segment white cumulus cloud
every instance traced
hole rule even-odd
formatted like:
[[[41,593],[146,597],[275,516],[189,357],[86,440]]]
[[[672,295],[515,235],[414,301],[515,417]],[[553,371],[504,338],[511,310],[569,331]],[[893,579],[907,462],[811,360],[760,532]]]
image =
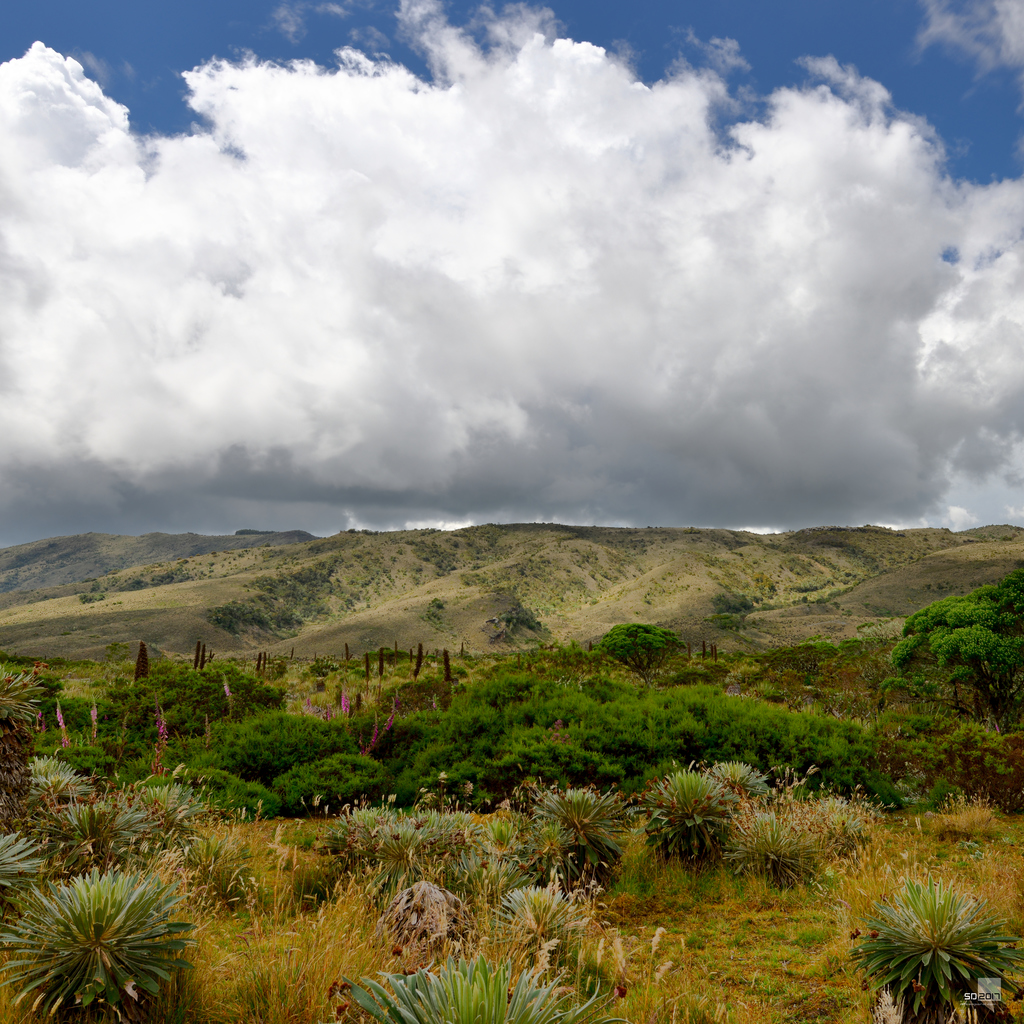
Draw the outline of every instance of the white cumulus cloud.
[[[135,137],[126,114],[71,60],[40,44],[0,68],[0,500],[8,540],[66,529],[225,528],[240,518],[323,529],[348,525],[553,518],[581,522],[770,524],[900,521],[941,513],[951,480],[1014,471],[1024,397],[1024,190],[1018,180],[978,188],[946,177],[941,142],[920,118],[893,109],[885,88],[828,58],[807,61],[807,85],[772,93],[760,118],[735,120],[740,105],[716,70],[685,66],[648,87],[602,48],[556,36],[549,14],[521,8],[492,21],[486,46],[444,20],[435,2],[406,0],[402,29],[430,57],[431,81],[353,50],[339,51],[337,67],[214,62],[186,74],[190,103],[206,127],[180,137]]]

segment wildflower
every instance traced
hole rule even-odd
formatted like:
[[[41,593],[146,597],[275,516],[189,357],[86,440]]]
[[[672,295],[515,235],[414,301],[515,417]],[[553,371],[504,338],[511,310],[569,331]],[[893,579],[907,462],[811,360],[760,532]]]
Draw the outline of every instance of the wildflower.
[[[162,714],[158,699],[155,703],[155,711],[158,734],[158,738],[154,748],[154,759],[151,768],[153,774],[164,775],[164,768],[162,764],[162,759],[167,743],[168,732],[166,722]]]
[[[56,703],[56,714],[59,726],[62,736],[61,744],[63,748],[69,747],[70,743],[67,732],[61,709],[59,702]]]
[[[46,726],[42,711],[37,711],[37,731],[42,732],[40,733],[46,732]]]
[[[349,716],[351,712],[350,711],[350,706],[349,701],[347,695],[343,693],[342,695],[341,702],[342,711],[344,715]]]
[[[224,691],[226,697],[230,700],[232,696],[227,680],[225,679],[223,686]]]
[[[95,702],[94,702],[91,709],[90,715],[92,723],[92,740],[94,744],[97,738],[98,718],[98,710]]]

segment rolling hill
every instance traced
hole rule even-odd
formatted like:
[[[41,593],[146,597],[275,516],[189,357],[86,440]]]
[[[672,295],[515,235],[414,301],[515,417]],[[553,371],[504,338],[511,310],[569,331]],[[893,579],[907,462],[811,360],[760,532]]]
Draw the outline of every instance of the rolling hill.
[[[858,628],[894,630],[902,616],[945,594],[967,592],[1024,564],[1024,530],[1007,525],[953,533],[947,530],[825,527],[767,535],[720,529],[620,528],[514,524],[476,526],[454,531],[350,531],[323,539],[299,532],[208,537],[194,534],[129,537],[89,534],[0,549],[0,649],[29,655],[102,658],[107,644],[144,639],[159,652],[185,654],[201,639],[221,655],[268,651],[295,655],[358,653],[381,646],[509,649],[538,642],[595,640],[617,621],[650,621],[677,629],[691,644],[711,639],[723,647],[761,648],[817,636],[833,638],[856,635]]]

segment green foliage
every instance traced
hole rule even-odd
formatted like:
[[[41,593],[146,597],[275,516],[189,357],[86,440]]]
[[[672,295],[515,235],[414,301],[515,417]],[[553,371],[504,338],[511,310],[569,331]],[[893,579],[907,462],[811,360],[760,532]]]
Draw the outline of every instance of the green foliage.
[[[133,683],[111,687],[106,698],[111,705],[110,718],[100,733],[110,735],[125,723],[135,736],[141,734],[148,746],[157,739],[154,708],[157,699],[171,735],[185,737],[203,735],[208,719],[212,724],[225,720],[237,721],[283,707],[286,690],[268,685],[256,676],[245,672],[231,662],[216,662],[199,672],[189,665],[161,661],[152,666],[150,676]]]
[[[732,791],[718,778],[689,770],[682,770],[669,775],[647,790],[642,801],[642,807],[650,816],[646,828],[648,844],[658,848],[665,854],[683,857],[698,863],[707,863],[718,858],[736,798]]]
[[[558,888],[549,885],[545,887],[531,886],[513,889],[503,897],[499,915],[506,928],[516,937],[524,937],[539,946],[554,939],[562,942],[570,931],[586,925],[586,919],[577,916],[575,907]]]
[[[243,780],[222,769],[204,768],[196,771],[196,783],[201,787],[206,798],[211,805],[227,810],[237,810],[244,811],[247,817],[275,818],[281,811],[281,800],[274,792],[259,783]]]
[[[768,791],[768,777],[759,773],[754,767],[739,761],[726,761],[713,764],[709,774],[738,796],[755,797],[766,795]]]
[[[753,610],[754,604],[752,600],[746,596],[727,593],[718,593],[712,596],[712,606],[715,612],[721,615],[730,614],[743,615]]]
[[[39,703],[45,694],[44,690],[37,682],[32,673],[19,671],[12,664],[0,664],[0,737],[12,732],[19,726],[30,725],[35,719]]]
[[[9,958],[4,984],[20,985],[17,1001],[38,990],[44,1012],[56,1012],[62,1005],[79,1003],[86,1008],[96,999],[116,1006],[126,996],[137,999],[136,986],[154,996],[159,990],[159,982],[169,980],[171,970],[191,966],[176,956],[188,943],[178,936],[192,928],[192,924],[169,921],[171,911],[181,899],[157,878],[113,872],[104,875],[95,870],[64,885],[49,883],[46,891],[31,889],[16,902],[20,916],[0,935],[0,941],[6,945]]]
[[[563,864],[565,878],[578,879],[586,875],[605,875],[610,867],[621,857],[621,848],[618,843],[624,830],[624,809],[621,796],[613,791],[602,793],[590,788],[570,788],[563,792],[548,790],[539,792],[533,806],[534,816],[538,821],[555,823],[569,835],[572,845]]]
[[[371,802],[387,794],[388,774],[384,766],[371,758],[356,754],[335,754],[315,762],[298,764],[275,780],[274,789],[281,799],[283,813],[298,816],[312,811],[315,796],[321,797],[323,802],[338,811],[346,804],[353,804],[364,798]]]
[[[1008,574],[998,585],[981,587],[967,595],[946,597],[909,616],[904,627],[904,638],[894,647],[891,658],[905,684],[921,696],[940,701],[959,714],[994,723],[1003,731],[1020,721],[1024,711],[1024,569]]]
[[[70,874],[98,868],[106,871],[137,855],[151,835],[155,823],[144,807],[134,803],[125,793],[116,791],[101,799],[47,809],[33,821],[34,831],[52,848],[47,850],[58,858],[64,871]]]
[[[371,979],[362,978],[362,985],[352,983],[352,996],[359,1006],[380,1024],[585,1024],[608,1024],[617,1019],[598,1014],[598,993],[581,1005],[574,1005],[567,996],[558,992],[559,979],[543,985],[534,971],[525,969],[513,984],[511,962],[492,967],[482,954],[475,961],[451,960],[432,973],[422,969],[411,975],[387,974],[382,976],[391,989],[391,993]]]
[[[242,600],[233,600],[222,605],[213,607],[208,612],[207,619],[213,625],[237,636],[245,630],[254,630],[273,635],[285,635],[302,624],[302,619],[288,608],[280,605],[267,595],[261,594]]]
[[[92,785],[70,765],[56,757],[37,757],[32,759],[29,766],[31,774],[28,804],[30,808],[44,800],[62,803],[89,795],[93,789]]]
[[[0,834],[0,907],[23,887],[29,885],[41,867],[44,861],[35,843],[27,837],[15,834]]]
[[[1024,963],[1024,954],[1011,946],[1020,940],[1006,933],[1006,925],[992,917],[982,917],[985,903],[931,878],[924,884],[906,878],[903,890],[895,896],[892,906],[874,903],[875,914],[865,921],[871,936],[855,946],[850,955],[861,963],[875,988],[888,987],[896,1001],[905,1000],[915,1013],[949,1006],[979,978],[1003,978],[1007,971]]]
[[[750,764],[787,765],[802,773],[815,764],[821,770],[812,782],[850,793],[857,784],[875,789],[884,782],[872,767],[875,738],[860,726],[829,717],[792,712],[784,707],[727,697],[718,687],[695,685],[657,691],[641,689],[594,674],[578,674],[570,686],[541,660],[532,671],[511,672],[503,666],[466,692],[455,694],[447,713],[426,711],[399,718],[373,754],[392,771],[399,803],[412,803],[421,787],[431,785],[443,769],[454,787],[473,782],[474,796],[499,800],[510,797],[525,778],[542,778],[566,787],[620,785],[625,793],[639,791],[651,777],[663,774],[673,762],[739,760]],[[584,651],[577,657],[586,665],[596,659]]]
[[[527,630],[539,633],[544,631],[544,626],[533,610],[523,605],[518,599],[514,599],[512,606],[498,616],[498,620],[507,627],[509,633],[514,634],[522,630]]]
[[[647,624],[631,623],[614,626],[599,642],[598,648],[624,664],[649,685],[670,654],[679,647],[679,638],[670,630]]]
[[[318,761],[334,754],[357,754],[356,744],[341,720],[326,721],[310,715],[297,716],[281,712],[263,715],[240,723],[225,724],[217,730],[215,747],[203,755],[207,765],[223,769],[240,778],[272,787],[275,781],[295,766]]]
[[[885,764],[902,767],[912,765],[921,778],[925,791],[935,788],[935,797],[939,803],[953,791],[987,800],[1006,813],[1016,813],[1024,810],[1024,734],[1018,732],[1006,734],[989,731],[973,723],[968,723],[950,732],[938,733],[933,732],[910,738],[897,737],[884,741],[881,751]]]
[[[819,860],[819,847],[815,836],[788,817],[775,811],[762,811],[742,816],[733,822],[724,856],[732,863],[737,873],[760,875],[781,886],[789,886],[810,878],[816,871]]]

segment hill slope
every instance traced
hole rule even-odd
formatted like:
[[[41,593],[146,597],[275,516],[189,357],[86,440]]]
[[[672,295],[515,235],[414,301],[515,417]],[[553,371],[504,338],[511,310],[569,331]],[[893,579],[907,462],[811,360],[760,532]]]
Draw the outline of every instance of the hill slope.
[[[593,641],[618,621],[653,621],[680,631],[686,641],[758,648],[819,635],[836,638],[852,635],[865,623],[893,628],[893,620],[947,593],[965,592],[1024,564],[1024,529],[990,526],[956,534],[940,529],[820,528],[770,535],[711,529],[632,529],[516,524],[476,526],[456,531],[347,532],[323,539],[291,535],[224,537],[156,535],[134,539],[90,535],[0,551],[0,571],[61,584],[29,590],[9,588],[0,597],[0,649],[35,655],[101,657],[106,644],[144,639],[160,651],[187,653],[199,638],[222,654],[267,650],[300,655],[354,653],[390,645],[481,649],[555,640]],[[134,550],[149,557],[160,550],[173,552],[162,560],[126,565]],[[72,582],[66,578],[82,566],[108,565],[110,571],[94,579],[96,568]]]

